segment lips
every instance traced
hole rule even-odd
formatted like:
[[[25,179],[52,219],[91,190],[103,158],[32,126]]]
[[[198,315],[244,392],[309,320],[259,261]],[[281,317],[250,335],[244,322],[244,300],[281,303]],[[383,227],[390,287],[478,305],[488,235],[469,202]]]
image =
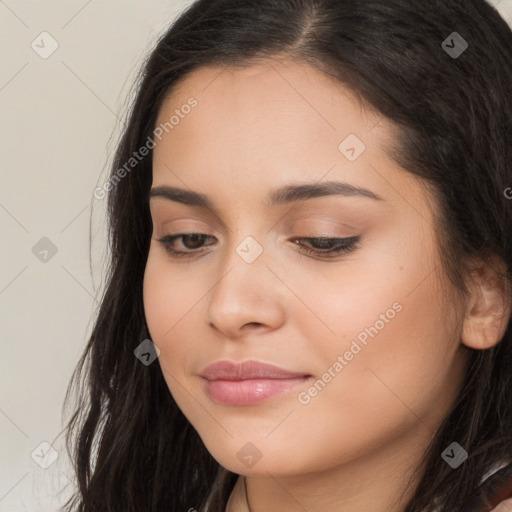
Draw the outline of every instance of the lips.
[[[250,379],[290,379],[309,376],[308,374],[288,371],[276,366],[252,361],[248,361],[240,363],[235,363],[228,361],[221,361],[206,367],[200,375],[209,380],[217,380],[219,379],[236,381]]]
[[[201,372],[201,376],[204,380],[204,391],[215,402],[225,405],[249,405],[258,403],[270,397],[292,389],[298,385],[310,380],[311,375],[298,372],[292,372],[276,366],[252,361],[248,361],[240,363],[235,363],[228,361],[221,361],[208,366]]]

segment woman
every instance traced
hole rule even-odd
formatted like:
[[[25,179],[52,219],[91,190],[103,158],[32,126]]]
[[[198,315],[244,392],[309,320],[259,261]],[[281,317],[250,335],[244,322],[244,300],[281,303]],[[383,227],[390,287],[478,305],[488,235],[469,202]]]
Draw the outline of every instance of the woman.
[[[107,287],[91,337],[73,380],[81,382],[81,401],[69,424],[79,488],[67,510],[254,512],[280,510],[443,512],[481,512],[512,507],[512,286],[512,168],[512,32],[495,9],[482,0],[415,2],[400,0],[200,0],[187,9],[161,38],[144,67],[135,101],[108,182],[94,194],[108,193],[112,257]]]

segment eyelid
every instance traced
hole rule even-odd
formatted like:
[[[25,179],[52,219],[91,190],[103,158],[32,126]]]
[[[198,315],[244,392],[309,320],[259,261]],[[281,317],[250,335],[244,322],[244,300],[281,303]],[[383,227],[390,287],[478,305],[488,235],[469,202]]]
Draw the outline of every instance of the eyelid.
[[[320,213],[314,214],[311,213],[307,214],[302,214],[299,218],[295,218],[291,224],[285,225],[280,227],[275,224],[273,226],[275,230],[279,232],[279,238],[287,237],[291,234],[296,237],[307,238],[317,238],[321,237],[336,238],[346,238],[359,234],[364,230],[356,223],[350,224],[336,220],[324,213]],[[172,234],[194,233],[203,234],[216,238],[220,242],[224,242],[224,233],[219,233],[217,229],[211,227],[211,224],[197,218],[178,218],[159,223],[159,232],[162,236]]]
[[[329,237],[340,238],[349,237],[356,233],[360,233],[362,229],[355,226],[351,226],[347,224],[336,222],[331,222],[336,226],[328,226],[313,222],[301,225],[297,222],[293,224],[290,230],[295,236],[308,237]]]
[[[214,234],[214,231],[206,222],[195,219],[181,219],[175,220],[170,220],[166,222],[162,222],[158,224],[158,231],[161,233],[167,233],[172,232],[173,234],[182,233],[195,233],[206,234],[210,236],[215,236],[218,238],[217,234]]]
[[[300,225],[304,223],[308,224],[311,223],[315,230],[323,223],[333,225],[331,226],[344,229],[355,230],[359,230],[363,227],[357,224],[351,224],[337,220],[332,219],[332,217],[326,218],[326,214],[321,214],[317,216],[311,214],[306,217],[297,219],[293,222],[291,228],[293,229]]]

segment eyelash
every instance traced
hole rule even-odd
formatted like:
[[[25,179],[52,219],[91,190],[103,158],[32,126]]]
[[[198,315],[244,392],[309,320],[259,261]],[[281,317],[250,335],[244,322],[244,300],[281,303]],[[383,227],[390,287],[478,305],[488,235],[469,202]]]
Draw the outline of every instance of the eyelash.
[[[334,247],[327,250],[315,249],[301,246],[296,242],[301,248],[299,254],[305,253],[310,256],[314,257],[323,256],[332,257],[343,254],[346,254],[355,250],[359,247],[360,236],[353,236],[355,237],[342,238],[308,237],[297,238],[296,240],[317,241],[332,243],[336,243]],[[197,235],[205,237],[211,236],[201,233],[194,232],[190,233],[183,233],[165,236],[158,240],[164,247],[171,257],[182,258],[192,258],[202,251],[200,250],[193,250],[189,252],[176,250],[171,245],[175,240],[186,236]]]

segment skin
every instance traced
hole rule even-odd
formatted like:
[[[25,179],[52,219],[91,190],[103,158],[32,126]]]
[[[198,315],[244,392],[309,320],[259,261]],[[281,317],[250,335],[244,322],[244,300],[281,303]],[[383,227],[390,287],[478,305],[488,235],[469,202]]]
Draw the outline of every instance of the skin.
[[[475,271],[475,286],[469,302],[460,301],[443,273],[435,232],[434,202],[419,181],[392,161],[386,151],[396,135],[393,124],[360,105],[346,88],[306,64],[283,60],[268,60],[247,68],[203,67],[188,75],[163,101],[156,125],[165,122],[193,95],[199,104],[158,142],[153,153],[153,188],[166,184],[207,194],[216,210],[187,205],[156,196],[150,199],[153,233],[144,279],[144,306],[151,338],[160,350],[159,361],[170,392],[215,459],[230,471],[245,475],[251,512],[313,510],[355,512],[402,511],[423,470],[423,451],[460,389],[469,347],[483,349],[498,342],[504,331],[496,317],[504,311],[502,290],[476,278],[487,270]],[[299,403],[298,394],[311,388],[311,382],[251,406],[228,406],[215,403],[204,393],[199,371],[218,360],[256,360],[321,378],[364,329],[372,326],[396,302],[402,309],[364,346],[331,381],[306,404]],[[383,199],[335,195],[269,207],[263,201],[272,190],[288,184],[332,181],[368,188]],[[301,237],[348,237],[361,235],[360,246],[352,252],[332,257],[303,255],[292,240]],[[192,258],[173,258],[158,240],[163,236],[197,231],[210,235],[202,244],[182,238],[174,242],[174,249],[196,253]],[[337,147],[352,132],[367,146],[355,161],[349,161]],[[254,238],[264,251],[253,263],[246,263],[235,250],[248,235]],[[250,468],[236,454],[248,441],[256,446],[262,457]]]

